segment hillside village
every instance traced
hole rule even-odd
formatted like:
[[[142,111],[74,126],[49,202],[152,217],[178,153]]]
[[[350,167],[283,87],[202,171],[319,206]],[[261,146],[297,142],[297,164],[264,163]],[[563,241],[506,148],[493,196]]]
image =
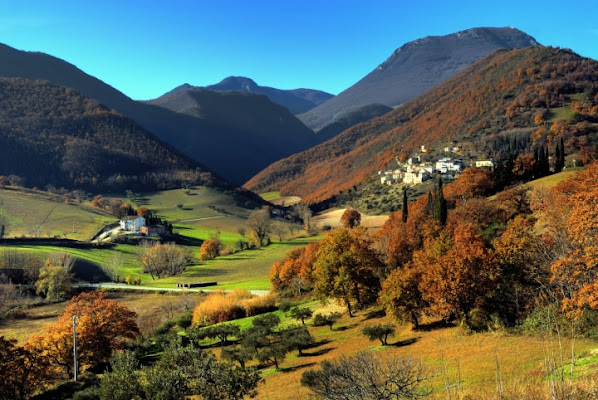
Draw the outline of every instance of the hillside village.
[[[435,161],[423,161],[423,155],[427,152],[426,145],[421,146],[420,154],[409,157],[405,162],[401,162],[397,156],[395,159],[398,165],[397,169],[380,170],[377,174],[380,180],[380,184],[385,185],[403,184],[404,185],[414,185],[422,183],[430,179],[435,175],[440,175],[445,182],[455,180],[466,167],[486,168],[493,169],[495,165],[494,161],[490,159],[477,159],[477,157],[468,155],[465,157],[460,152],[460,147],[455,143],[442,149],[448,154],[454,153],[460,158],[453,158],[448,156],[439,158]],[[462,160],[466,158],[467,161]]]

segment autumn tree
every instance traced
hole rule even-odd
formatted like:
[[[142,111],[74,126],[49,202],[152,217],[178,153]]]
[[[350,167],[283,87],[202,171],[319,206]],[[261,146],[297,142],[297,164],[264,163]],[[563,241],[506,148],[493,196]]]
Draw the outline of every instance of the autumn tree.
[[[219,239],[215,238],[216,239],[211,239],[205,240],[202,244],[200,248],[200,252],[199,257],[201,261],[211,260],[219,256],[222,245]]]
[[[91,204],[91,206],[97,208],[104,209],[108,206],[109,202],[109,200],[105,198],[101,195],[97,195],[92,199]]]
[[[78,360],[81,371],[101,362],[107,361],[115,350],[122,350],[128,341],[135,340],[139,335],[139,330],[135,321],[137,315],[124,306],[112,300],[108,300],[105,292],[84,292],[70,300],[63,314],[57,318],[56,323],[45,328],[42,334],[32,336],[26,344],[25,348],[46,357],[48,361],[48,368],[55,371],[58,376],[67,378],[73,374],[73,317],[76,317],[77,327]]]
[[[142,217],[146,219],[146,220],[150,218],[152,215],[152,211],[147,208],[142,206],[137,209],[137,215]]]
[[[598,188],[594,187],[585,188],[572,196],[570,200],[572,206],[570,216],[567,222],[567,228],[570,245],[570,249],[567,253],[565,258],[556,261],[552,268],[552,281],[558,284],[561,289],[563,300],[563,309],[571,315],[576,316],[586,307],[594,309],[598,308],[598,245]]]
[[[149,273],[153,279],[165,276],[173,276],[182,272],[188,263],[188,260],[184,253],[173,244],[158,244],[148,249],[142,257],[142,262],[144,266],[144,272]]]
[[[261,209],[253,212],[249,217],[247,221],[247,225],[253,234],[256,241],[256,245],[260,247],[265,244],[263,242],[269,240],[269,236],[271,232],[271,221],[269,212],[265,209]]]
[[[469,314],[474,308],[483,306],[484,299],[496,286],[497,277],[499,270],[493,257],[487,249],[483,238],[476,233],[474,228],[469,224],[463,224],[456,227],[452,236],[442,235],[434,241],[429,241],[426,245],[424,251],[413,257],[416,266],[422,273],[420,289],[429,305],[429,310],[434,314],[447,320],[457,316],[464,317],[465,321],[469,323]]]
[[[394,269],[382,283],[382,289],[378,301],[385,309],[388,315],[392,315],[398,322],[409,322],[413,324],[414,329],[418,329],[421,316],[427,305],[420,290],[419,285],[421,278],[421,272],[410,266]]]
[[[357,211],[353,209],[348,209],[346,210],[345,210],[341,217],[341,222],[344,228],[351,229],[361,224],[361,214]]]
[[[36,293],[45,295],[47,299],[52,300],[60,299],[70,291],[71,287],[71,275],[63,266],[54,264],[51,259],[46,259],[46,265],[41,268],[39,272],[39,276],[35,284]]]
[[[46,373],[43,366],[43,359],[40,359],[36,354],[29,351],[23,347],[17,345],[15,340],[8,340],[0,335],[0,377],[0,400],[24,400],[30,398],[37,389],[42,386],[46,377]]]
[[[312,242],[306,247],[291,250],[283,259],[276,262],[271,266],[269,278],[272,284],[276,290],[282,293],[288,291],[300,295],[302,291],[311,290],[314,280],[314,264],[316,259],[319,246],[318,242]]]
[[[351,230],[344,228],[328,234],[321,242],[315,267],[315,293],[322,298],[332,297],[342,302],[347,306],[349,315],[352,316],[353,306],[360,308],[375,301],[380,289],[380,280],[384,267],[365,229],[361,228]]]

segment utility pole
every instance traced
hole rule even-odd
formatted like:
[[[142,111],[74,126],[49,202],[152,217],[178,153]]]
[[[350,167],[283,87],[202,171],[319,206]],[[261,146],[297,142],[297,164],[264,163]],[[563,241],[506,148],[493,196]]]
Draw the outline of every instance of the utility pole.
[[[77,320],[76,322],[77,317],[75,314],[72,319],[73,319],[73,342],[74,362],[74,381],[77,381],[78,373],[77,351],[77,341],[76,330]]]

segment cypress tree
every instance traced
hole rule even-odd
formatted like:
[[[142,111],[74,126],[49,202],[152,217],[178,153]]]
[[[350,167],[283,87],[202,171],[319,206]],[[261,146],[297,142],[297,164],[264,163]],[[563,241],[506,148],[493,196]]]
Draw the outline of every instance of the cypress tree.
[[[560,144],[561,144],[560,147],[561,153],[560,151],[559,163],[561,170],[564,169],[565,165],[565,152],[564,141],[563,137],[561,137]]]
[[[447,214],[447,204],[444,198],[443,193],[443,187],[442,178],[439,177],[438,182],[436,197],[436,201],[434,207],[434,218],[440,222],[443,227],[446,224]]]
[[[562,169],[560,165],[560,158],[561,160],[560,151],[561,153],[560,146],[560,145],[557,141],[557,143],[555,151],[555,158],[554,167],[555,173],[557,173],[561,171]]]
[[[402,222],[405,223],[407,222],[408,216],[408,203],[407,192],[405,187],[403,187],[403,192],[402,211]]]
[[[426,214],[428,215],[432,213],[433,213],[434,207],[434,202],[432,193],[431,190],[428,194],[426,210]]]

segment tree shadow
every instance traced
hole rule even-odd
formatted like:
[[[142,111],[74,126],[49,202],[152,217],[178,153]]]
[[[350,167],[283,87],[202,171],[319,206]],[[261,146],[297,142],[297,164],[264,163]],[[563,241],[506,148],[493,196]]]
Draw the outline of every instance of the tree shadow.
[[[312,367],[316,365],[315,361],[310,363],[307,363],[294,366],[284,367],[282,367],[278,370],[281,372],[286,373],[293,372],[300,369],[310,367]]]
[[[381,318],[386,316],[386,312],[383,310],[374,310],[376,311],[371,311],[366,314],[365,315],[362,321],[368,321],[368,320]]]
[[[424,324],[420,324],[417,329],[413,329],[414,331],[418,331],[427,332],[434,330],[454,327],[455,325],[454,323],[445,321],[446,320],[440,320]]]
[[[355,324],[346,325],[337,327],[332,330],[337,331],[346,331],[346,330],[354,328],[358,326],[360,324],[358,323],[353,323]]]
[[[417,342],[420,338],[418,337],[414,337],[416,338],[410,338],[405,340],[401,340],[391,344],[388,345],[390,346],[397,347],[401,347],[410,345]]]
[[[303,351],[303,354],[299,355],[299,357],[305,357],[320,356],[326,354],[335,349],[337,348],[335,347],[327,347],[322,349],[311,352],[309,352]]]

